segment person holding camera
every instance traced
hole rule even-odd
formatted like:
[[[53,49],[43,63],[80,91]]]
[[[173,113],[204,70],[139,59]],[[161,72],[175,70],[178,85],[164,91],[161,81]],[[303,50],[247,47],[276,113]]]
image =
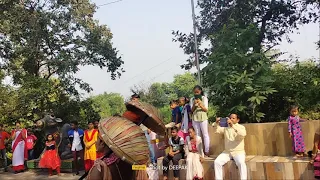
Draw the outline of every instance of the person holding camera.
[[[201,86],[197,85],[198,86],[195,86],[193,90],[194,92],[194,97],[190,99],[190,103],[192,114],[192,124],[195,130],[197,135],[200,136],[202,134],[204,142],[204,148],[205,146],[204,152],[206,156],[209,156],[209,152],[210,140],[208,130],[208,114],[207,116],[208,108],[208,99],[204,94],[204,92]]]
[[[232,114],[227,118],[216,118],[216,124],[217,126],[216,133],[220,134],[224,134],[225,150],[216,158],[214,162],[215,178],[217,180],[223,180],[223,167],[226,163],[232,159],[234,160],[240,172],[240,180],[247,180],[247,167],[245,162],[245,158],[244,139],[246,135],[246,130],[244,126],[239,124],[240,118],[237,114]]]

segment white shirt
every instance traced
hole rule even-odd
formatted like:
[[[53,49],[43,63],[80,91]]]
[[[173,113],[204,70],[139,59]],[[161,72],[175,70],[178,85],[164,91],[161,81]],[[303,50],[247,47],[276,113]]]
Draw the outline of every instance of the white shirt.
[[[70,149],[73,151],[79,151],[83,149],[82,144],[81,146],[81,141],[78,131],[74,131],[74,136],[72,144],[72,148]]]

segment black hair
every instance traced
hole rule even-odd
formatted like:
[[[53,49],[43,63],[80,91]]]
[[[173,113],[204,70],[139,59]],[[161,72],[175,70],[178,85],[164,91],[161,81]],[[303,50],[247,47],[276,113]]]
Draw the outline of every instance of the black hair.
[[[175,131],[178,132],[178,127],[174,126],[171,128],[171,131]]]
[[[4,127],[4,125],[2,124],[0,124],[0,127]]]
[[[131,98],[135,98],[140,99],[140,96],[138,94],[134,93],[131,97]]]
[[[48,134],[46,137],[46,141],[49,141],[48,138],[50,135],[52,136],[52,140],[50,141],[54,141],[55,139],[53,135],[53,134]]]
[[[122,116],[118,113],[116,113],[112,116],[116,117],[120,117]]]
[[[92,123],[93,125],[94,123],[94,121],[88,121],[88,124]]]
[[[175,104],[179,104],[179,101],[177,100],[171,100],[169,103],[169,105]]]
[[[72,121],[71,124],[73,124],[77,126],[78,126],[78,122],[76,121]]]
[[[230,113],[228,117],[231,117],[229,116],[233,114],[237,116],[237,119],[241,120],[240,119],[240,115],[239,115],[235,113]]]
[[[201,95],[204,96],[204,93],[202,87],[200,85],[196,85],[193,89],[193,90],[197,89],[201,91]]]
[[[291,105],[289,110],[290,112],[295,109],[299,109],[300,108],[296,105]]]
[[[15,125],[20,124],[21,126],[21,122],[20,121],[16,121],[15,124]]]
[[[185,96],[181,97],[180,96],[179,100],[181,99],[185,99],[184,100],[187,105],[190,101],[189,98],[188,98]]]
[[[187,129],[190,130],[190,129],[194,131],[195,133],[195,130],[193,126],[192,126]]]

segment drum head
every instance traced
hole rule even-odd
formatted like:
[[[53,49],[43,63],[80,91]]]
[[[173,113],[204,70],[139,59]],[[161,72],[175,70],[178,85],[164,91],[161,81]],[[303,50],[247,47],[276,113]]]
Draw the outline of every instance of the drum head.
[[[159,111],[153,106],[147,103],[138,101],[131,101],[127,103],[126,104],[126,108],[130,111],[137,113],[144,121],[141,123],[144,125],[152,131],[160,135],[164,136],[166,131],[165,125],[164,125],[162,116],[161,115]]]

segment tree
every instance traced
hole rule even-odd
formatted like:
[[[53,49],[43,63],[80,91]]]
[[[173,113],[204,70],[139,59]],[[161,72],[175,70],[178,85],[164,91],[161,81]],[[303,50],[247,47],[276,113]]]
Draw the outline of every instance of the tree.
[[[115,114],[122,114],[125,110],[124,100],[122,96],[120,94],[116,93],[104,93],[99,95],[91,97],[90,99],[93,103],[94,109],[98,112],[101,118],[105,118],[113,116]]]
[[[255,53],[252,49],[258,37],[258,28],[253,24],[244,29],[236,22],[234,21],[224,27],[220,32],[215,34],[213,38],[218,42],[214,52],[208,57],[208,65],[203,70],[205,86],[210,89],[210,93],[209,97],[212,103],[219,106],[219,114],[226,115],[232,112],[241,114],[243,118],[252,122],[259,121],[264,117],[264,113],[260,111],[261,104],[265,103],[268,96],[277,91],[272,87],[271,68],[271,64],[268,58],[262,53]]]
[[[1,68],[6,70],[8,76],[12,76],[15,84],[20,85],[26,83],[31,79],[36,79],[41,78],[47,80],[53,77],[59,78],[62,87],[69,93],[78,96],[77,85],[88,92],[92,90],[89,85],[73,75],[78,72],[80,66],[90,65],[97,66],[101,68],[107,68],[107,71],[111,73],[111,78],[114,79],[124,71],[120,66],[124,63],[117,54],[117,50],[111,44],[112,34],[108,28],[104,25],[99,25],[99,21],[92,19],[96,6],[87,0],[75,1],[64,0],[38,1],[26,0],[22,1],[14,0],[2,0],[2,10],[0,14],[0,55],[2,62]]]
[[[209,56],[220,42],[211,37],[216,33],[221,31],[225,25],[229,25],[233,21],[237,22],[238,26],[243,29],[253,24],[257,27],[257,38],[254,44],[252,44],[252,50],[256,53],[260,53],[263,45],[266,52],[284,39],[290,40],[287,35],[290,32],[299,28],[298,24],[306,24],[312,22],[317,22],[319,18],[319,1],[313,0],[294,1],[274,0],[198,0],[198,5],[200,9],[200,14],[197,18],[197,26],[199,33],[197,36],[199,44],[209,42],[211,47],[201,46],[205,48],[199,50],[200,63],[206,63]],[[193,42],[194,36],[193,32],[188,35],[179,31],[173,31],[174,41],[180,43],[180,47],[184,50],[185,53],[191,56],[182,67],[189,70],[193,64],[193,55],[195,51]]]

